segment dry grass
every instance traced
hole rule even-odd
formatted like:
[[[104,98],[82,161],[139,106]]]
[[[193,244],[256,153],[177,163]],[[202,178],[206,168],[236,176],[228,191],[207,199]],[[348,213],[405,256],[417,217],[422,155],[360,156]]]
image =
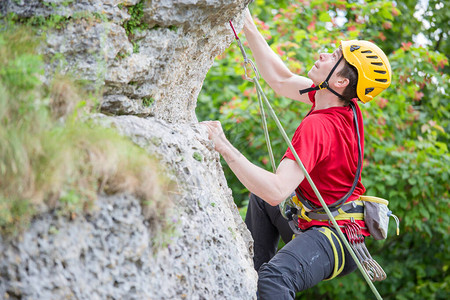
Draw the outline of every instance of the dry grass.
[[[141,198],[146,218],[150,220],[152,225],[163,231],[171,228],[167,215],[170,210],[172,201],[168,191],[173,190],[173,185],[164,175],[158,163],[142,149],[112,129],[102,128],[90,121],[80,121],[92,108],[91,97],[85,93],[69,78],[62,76],[55,76],[50,86],[45,86],[40,79],[43,74],[43,59],[35,52],[37,41],[28,34],[29,30],[17,28],[13,31],[0,32],[0,140],[0,233],[13,235],[24,229],[36,213],[55,208],[73,216],[89,209],[97,198],[98,193],[129,193]]]

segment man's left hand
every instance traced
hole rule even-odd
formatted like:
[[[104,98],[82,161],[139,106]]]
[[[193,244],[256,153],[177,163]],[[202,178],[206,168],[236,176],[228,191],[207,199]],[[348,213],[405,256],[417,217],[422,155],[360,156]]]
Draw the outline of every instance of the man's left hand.
[[[221,151],[227,143],[229,143],[223,131],[220,121],[202,121],[204,122],[200,122],[200,124],[206,126],[206,127],[208,131],[208,137],[214,144],[215,150],[221,153]]]

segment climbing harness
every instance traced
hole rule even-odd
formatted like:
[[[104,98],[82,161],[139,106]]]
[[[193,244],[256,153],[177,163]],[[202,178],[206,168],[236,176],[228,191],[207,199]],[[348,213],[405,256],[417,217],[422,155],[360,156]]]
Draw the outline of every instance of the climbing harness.
[[[377,240],[386,238],[387,234],[388,222],[389,216],[393,216],[397,224],[397,236],[399,232],[399,227],[398,218],[387,209],[388,200],[369,196],[360,196],[358,199],[345,204],[333,211],[329,210],[336,221],[345,220],[350,220],[351,222],[339,227],[342,229],[347,236],[351,246],[371,281],[381,281],[386,279],[386,274],[382,268],[371,256],[364,242],[364,237],[361,233],[362,228],[368,230],[373,238]],[[309,222],[313,220],[324,222],[329,222],[331,226],[330,219],[326,213],[312,212],[306,211],[302,203],[297,197],[294,192],[289,199],[280,205],[281,214],[289,221],[289,225],[294,233],[293,239],[302,232],[297,226],[299,217]],[[367,227],[361,227],[355,220],[364,220]],[[370,211],[370,209],[376,209],[375,213]],[[368,205],[370,207],[377,207],[368,209]]]
[[[263,104],[267,105],[269,114],[274,120],[284,139],[294,156],[296,161],[302,170],[307,180],[311,186],[322,207],[312,212],[321,216],[321,218],[326,219],[333,225],[340,239],[344,244],[377,299],[382,299],[380,295],[372,282],[376,280],[382,280],[387,277],[379,265],[373,260],[364,244],[364,238],[361,234],[361,228],[355,221],[355,216],[351,217],[352,222],[344,230],[349,238],[351,245],[348,242],[335,219],[339,219],[339,215],[352,214],[351,209],[358,207],[358,202],[352,201],[348,210],[347,208],[346,199],[339,199],[337,206],[342,205],[331,212],[329,208],[324,201],[320,193],[305,168],[279,120],[269,102],[259,83],[259,74],[255,64],[248,58],[240,40],[231,21],[229,23],[232,29],[237,43],[244,58],[244,63],[245,79],[254,83],[256,88],[266,140],[269,151],[270,161],[274,172],[276,172],[276,167],[270,143],[270,139],[267,128],[267,124]],[[331,76],[331,72],[326,80],[315,89],[320,89],[327,88],[331,91],[339,96],[341,96],[328,87],[328,81]],[[330,279],[339,274],[340,264],[336,263],[335,269]],[[306,208],[300,211],[300,216],[308,218]],[[292,217],[297,216],[298,210],[286,212]],[[247,65],[253,70],[255,75],[251,78]],[[328,237],[332,237],[326,230],[322,233]],[[332,71],[333,72],[343,57],[342,56],[334,67]],[[302,202],[297,200],[297,204],[303,208]],[[358,165],[357,179],[359,178],[360,168]],[[361,150],[359,144],[359,157]],[[358,133],[358,142],[359,140],[359,131]],[[296,209],[294,205],[291,207]],[[355,213],[360,215],[360,212]],[[357,121],[355,123],[357,127]]]

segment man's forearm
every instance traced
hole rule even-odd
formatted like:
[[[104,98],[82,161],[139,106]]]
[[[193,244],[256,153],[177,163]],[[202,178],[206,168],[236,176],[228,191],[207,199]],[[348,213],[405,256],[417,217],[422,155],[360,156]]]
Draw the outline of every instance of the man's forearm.
[[[221,154],[233,172],[238,178],[241,183],[251,192],[263,199],[271,205],[277,205],[283,200],[284,190],[283,192],[279,184],[279,179],[276,174],[267,171],[253,164],[242,154],[227,140],[222,143],[222,144],[218,150]]]
[[[200,123],[207,127],[208,133],[208,138],[214,143],[214,147],[224,158],[231,169],[240,181],[247,189],[261,198],[273,206],[278,204],[291,194],[292,191],[303,181],[304,177],[302,170],[294,160],[284,159],[278,167],[276,174],[267,171],[253,164],[249,161],[229,142],[224,133],[221,125],[219,121],[204,121]]]

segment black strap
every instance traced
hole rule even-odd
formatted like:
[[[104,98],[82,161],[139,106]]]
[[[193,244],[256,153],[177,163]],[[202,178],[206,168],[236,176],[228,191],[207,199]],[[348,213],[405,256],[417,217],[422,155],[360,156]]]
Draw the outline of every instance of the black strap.
[[[352,109],[357,137],[358,145],[358,158],[357,169],[354,181],[350,190],[343,197],[327,207],[333,211],[338,209],[340,205],[344,204],[347,200],[353,193],[357,185],[362,169],[362,150],[360,134],[357,116],[355,105],[353,102],[349,102]],[[325,210],[321,207],[313,206],[304,196],[299,187],[297,187],[295,191],[298,198],[305,207],[314,212],[320,212]]]
[[[341,56],[328,75],[325,81],[324,81],[320,84],[314,87],[306,88],[308,89],[299,90],[299,92],[301,95],[308,92],[316,90],[327,89],[329,90],[336,95],[341,98],[343,98],[342,96],[335,91],[329,87],[329,83],[328,82],[335,70],[343,58],[343,56]]]

